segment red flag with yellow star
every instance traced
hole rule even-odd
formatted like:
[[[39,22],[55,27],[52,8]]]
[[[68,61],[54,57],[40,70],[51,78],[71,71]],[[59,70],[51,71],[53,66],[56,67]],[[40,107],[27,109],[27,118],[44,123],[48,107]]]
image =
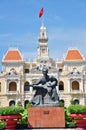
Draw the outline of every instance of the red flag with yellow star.
[[[39,12],[39,18],[43,15],[44,11],[44,8],[41,8]]]

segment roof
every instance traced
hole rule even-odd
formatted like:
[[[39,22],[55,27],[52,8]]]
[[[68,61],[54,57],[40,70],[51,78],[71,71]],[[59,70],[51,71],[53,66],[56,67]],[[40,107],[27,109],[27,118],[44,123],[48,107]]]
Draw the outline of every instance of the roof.
[[[68,50],[68,51],[66,55],[65,60],[79,60],[77,61],[81,60],[80,61],[84,60],[84,57],[83,57],[78,49],[72,49]]]
[[[19,50],[17,49],[9,49],[5,55],[3,59],[5,61],[22,61],[22,57]]]

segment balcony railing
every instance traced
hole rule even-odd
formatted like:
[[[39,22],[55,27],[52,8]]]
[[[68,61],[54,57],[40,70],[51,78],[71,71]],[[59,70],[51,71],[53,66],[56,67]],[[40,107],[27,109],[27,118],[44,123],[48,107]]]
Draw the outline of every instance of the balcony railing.
[[[5,94],[10,95],[18,95],[18,91],[9,91]]]
[[[84,92],[81,90],[71,90],[70,93],[73,94],[82,94]]]

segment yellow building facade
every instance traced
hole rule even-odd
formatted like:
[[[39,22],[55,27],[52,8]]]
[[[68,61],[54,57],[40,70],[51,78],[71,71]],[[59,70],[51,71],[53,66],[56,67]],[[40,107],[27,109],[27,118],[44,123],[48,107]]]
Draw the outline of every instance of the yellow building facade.
[[[0,107],[5,106],[7,106],[16,105],[18,101],[22,101],[21,102],[24,107],[31,99],[35,91],[31,86],[30,88],[30,84],[34,82],[42,76],[41,69],[42,71],[43,66],[44,66],[48,67],[49,73],[49,75],[52,75],[56,77],[58,81],[57,88],[57,92],[59,96],[59,100],[63,102],[65,106],[69,106],[70,104],[71,99],[73,99],[75,104],[79,104],[86,105],[86,61],[78,49],[68,49],[68,50],[63,60],[59,61],[55,61],[54,59],[50,58],[49,53],[48,42],[48,38],[46,34],[46,28],[43,26],[41,26],[40,30],[40,34],[38,40],[39,41],[38,48],[38,54],[37,58],[32,61],[24,61],[22,56],[19,50],[17,49],[12,48],[8,49],[8,50],[2,59],[2,71],[0,74]]]

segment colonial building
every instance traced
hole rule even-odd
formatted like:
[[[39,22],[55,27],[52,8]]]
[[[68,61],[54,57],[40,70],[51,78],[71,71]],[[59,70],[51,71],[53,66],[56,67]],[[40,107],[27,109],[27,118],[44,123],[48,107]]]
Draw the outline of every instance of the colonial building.
[[[46,34],[46,28],[42,25],[40,29],[40,34],[38,40],[39,41],[38,48],[38,54],[37,58],[30,62],[31,61],[24,61],[22,56],[19,50],[10,48],[7,52],[2,59],[2,73],[0,73],[0,107],[5,106],[7,106],[16,105],[18,101],[22,101],[21,102],[24,107],[30,100],[35,92],[35,91],[31,86],[30,88],[30,84],[37,80],[41,75],[42,77],[41,69],[42,71],[43,66],[47,66],[49,70],[49,75],[52,75],[56,77],[58,81],[57,87],[57,91],[59,96],[59,100],[65,103],[63,104],[66,106],[68,106],[70,104],[70,100],[73,99],[75,103],[75,104],[79,104],[86,105],[86,68],[86,61],[78,49],[68,49],[68,51],[65,56],[63,60],[59,61],[55,61],[49,56],[48,39],[47,35]]]

